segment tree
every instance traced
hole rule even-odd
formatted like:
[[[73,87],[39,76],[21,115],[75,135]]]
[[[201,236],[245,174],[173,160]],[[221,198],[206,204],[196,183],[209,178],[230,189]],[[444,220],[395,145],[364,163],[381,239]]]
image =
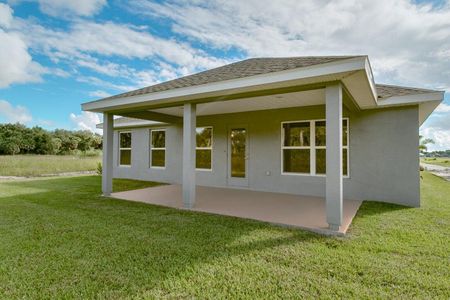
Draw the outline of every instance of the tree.
[[[427,152],[428,148],[427,147],[428,144],[433,144],[435,143],[433,139],[427,138],[425,138],[421,135],[419,135],[419,150],[422,154],[423,153]]]
[[[93,137],[93,133],[89,131],[85,130],[81,131],[82,130],[75,132],[75,136],[79,138],[77,149],[84,152],[88,151],[91,147],[91,145]]]
[[[58,154],[60,151],[61,145],[62,143],[60,139],[55,137],[54,136],[51,140],[52,147],[53,151],[53,154]]]
[[[92,140],[91,147],[94,149],[102,149],[102,136],[100,134],[96,133],[95,133]]]
[[[81,139],[73,134],[72,132],[67,130],[62,129],[58,129],[54,131],[54,137],[59,138],[61,141],[60,153],[63,154],[67,154],[71,153],[78,148],[78,143],[79,143]]]
[[[0,124],[0,154],[8,154],[29,153],[33,151],[35,146],[32,133],[30,129],[21,124],[17,123],[18,124]]]
[[[37,126],[32,128],[28,128],[24,125],[18,123],[16,124],[0,124],[0,154],[6,154],[8,155],[33,153],[36,154],[71,154],[78,150],[85,152],[94,149],[101,149],[102,145],[102,136],[98,134],[88,131],[73,131],[61,129],[57,129],[54,131],[49,131]]]
[[[32,133],[34,140],[35,147],[33,152],[36,154],[53,154],[54,150],[52,140],[52,136],[47,131],[40,127],[37,126],[32,128]]]

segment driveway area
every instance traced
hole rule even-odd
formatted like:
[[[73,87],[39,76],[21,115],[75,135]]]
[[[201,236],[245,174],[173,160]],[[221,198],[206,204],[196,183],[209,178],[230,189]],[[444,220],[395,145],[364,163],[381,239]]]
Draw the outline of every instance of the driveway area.
[[[448,167],[424,163],[421,162],[420,164],[428,171],[449,181],[450,181],[450,168]]]

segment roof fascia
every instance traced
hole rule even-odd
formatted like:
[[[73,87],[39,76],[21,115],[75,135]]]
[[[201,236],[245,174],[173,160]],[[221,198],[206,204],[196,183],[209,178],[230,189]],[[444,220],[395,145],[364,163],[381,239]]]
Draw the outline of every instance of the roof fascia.
[[[369,85],[372,92],[373,100],[376,104],[377,102],[378,96],[376,88],[376,84],[374,78],[372,68],[367,55],[365,58],[365,69],[366,75],[368,79]]]
[[[415,104],[419,104],[424,102],[437,101],[442,101],[444,98],[444,92],[439,91],[439,92],[428,93],[416,94],[401,96],[395,96],[383,99],[378,101],[378,107],[387,107],[407,105]]]

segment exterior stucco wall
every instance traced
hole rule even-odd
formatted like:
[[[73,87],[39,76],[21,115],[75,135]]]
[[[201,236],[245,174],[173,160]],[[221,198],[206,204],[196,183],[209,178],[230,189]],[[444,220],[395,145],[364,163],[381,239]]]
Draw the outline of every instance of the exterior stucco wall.
[[[349,199],[384,201],[413,206],[418,206],[420,202],[419,187],[418,126],[418,107],[410,107],[365,111],[354,115],[344,109],[344,116],[349,118],[350,144],[349,150],[350,176],[344,179],[344,198]],[[249,189],[325,197],[325,176],[293,175],[281,175],[281,122],[285,121],[325,119],[325,106],[319,106],[294,108],[197,117],[197,126],[213,126],[213,171],[197,171],[197,185],[227,187],[228,169],[227,144],[228,128],[235,126],[247,126],[249,154],[248,171]],[[132,167],[118,167],[118,130],[114,136],[114,177],[142,179],[172,183],[181,183],[182,149],[182,125],[168,125],[166,133],[166,169],[149,169],[149,133],[150,127],[126,129],[120,131],[132,130]]]

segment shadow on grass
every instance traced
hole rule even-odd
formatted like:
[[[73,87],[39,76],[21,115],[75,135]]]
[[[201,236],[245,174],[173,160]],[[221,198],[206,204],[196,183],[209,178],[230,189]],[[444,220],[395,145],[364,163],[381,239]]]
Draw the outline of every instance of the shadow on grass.
[[[366,216],[379,215],[396,211],[414,209],[414,207],[410,207],[402,205],[387,203],[372,201],[364,201],[360,207],[358,211],[356,216],[359,218],[362,218]]]
[[[135,202],[100,197],[100,177],[90,176],[0,183],[0,188],[10,188],[9,195],[23,188],[40,188],[48,191],[16,196],[0,197],[0,226],[5,228],[0,249],[3,268],[10,269],[9,280],[15,286],[10,288],[17,291],[15,296],[58,297],[80,296],[80,290],[85,298],[117,290],[120,296],[140,295],[143,291],[160,287],[163,281],[177,277],[203,264],[211,263],[222,257],[236,256],[291,244],[308,242],[325,238],[305,231],[275,227],[261,222],[197,212],[185,211]],[[129,184],[122,182],[122,188],[128,187],[132,189],[149,186],[145,182]],[[72,282],[66,286],[60,282]],[[16,265],[17,260],[21,261],[21,265]]]

